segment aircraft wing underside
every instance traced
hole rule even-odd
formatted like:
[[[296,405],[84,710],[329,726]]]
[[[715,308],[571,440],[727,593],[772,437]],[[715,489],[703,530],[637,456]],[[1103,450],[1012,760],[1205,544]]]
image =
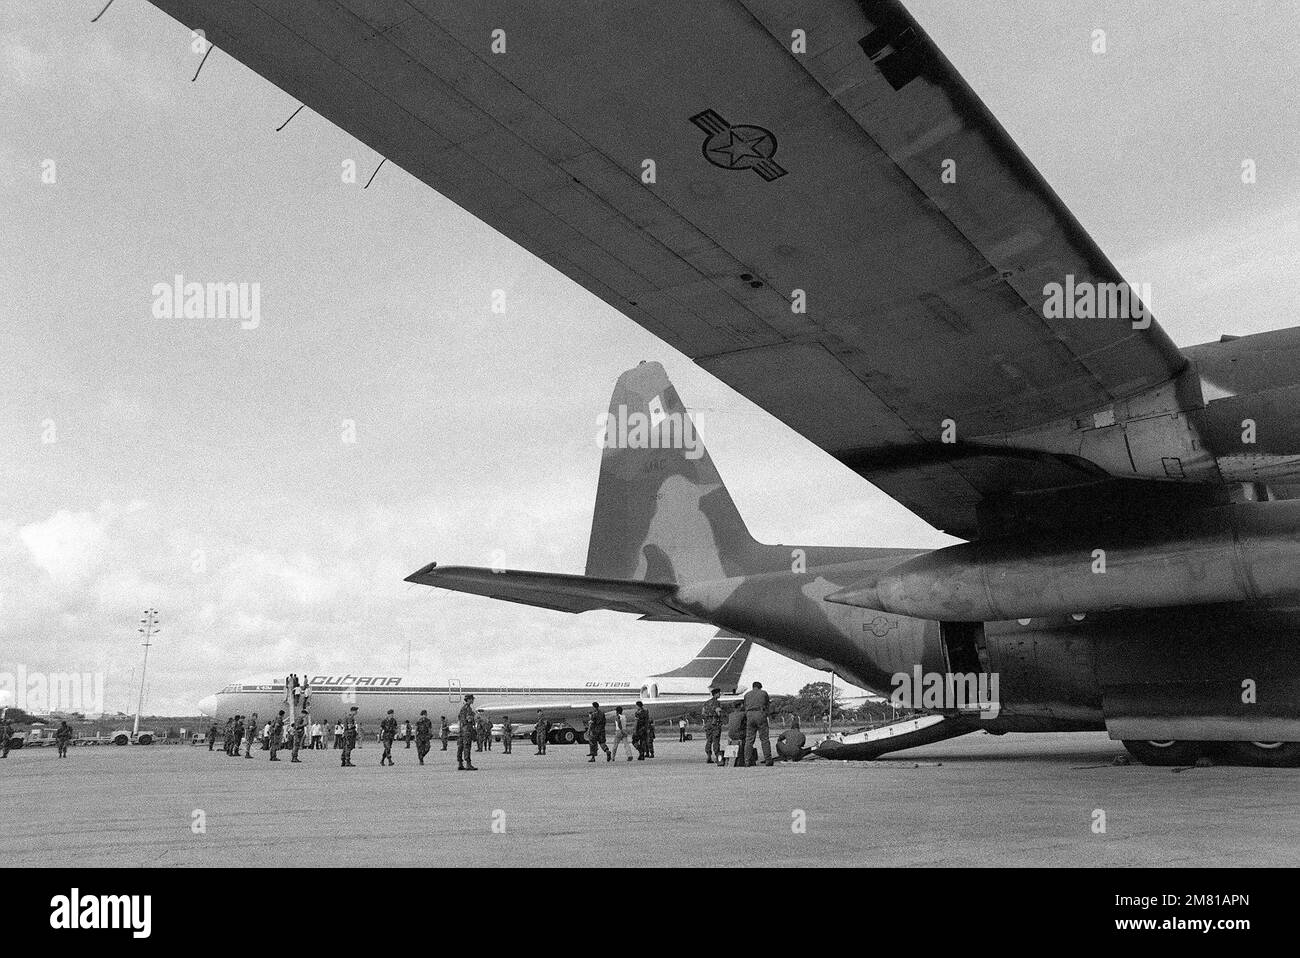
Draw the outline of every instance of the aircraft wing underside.
[[[1080,414],[1172,379],[1185,362],[1159,326],[1136,330],[1128,319],[1046,319],[1042,297],[1049,282],[1121,283],[1115,269],[950,64],[896,0],[662,0],[652,3],[571,0],[562,5],[502,0],[219,0],[151,0],[154,4],[559,270],[735,388],[939,528],[967,537],[977,535],[976,506],[991,496],[1089,479],[1087,467],[1057,456],[947,454],[938,443],[947,418],[967,437],[995,436]]]

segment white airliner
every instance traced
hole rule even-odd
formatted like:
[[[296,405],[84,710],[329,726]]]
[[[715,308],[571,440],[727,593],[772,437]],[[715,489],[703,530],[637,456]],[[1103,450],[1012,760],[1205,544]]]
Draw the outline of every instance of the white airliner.
[[[701,707],[709,698],[712,687],[721,688],[724,702],[734,703],[751,641],[722,632],[710,639],[691,661],[676,669],[639,681],[586,681],[561,687],[509,686],[469,686],[453,680],[443,683],[418,682],[401,675],[308,675],[311,719],[332,725],[356,705],[360,723],[376,725],[391,708],[400,723],[415,723],[421,710],[427,710],[437,729],[441,717],[446,716],[455,734],[457,715],[466,694],[475,694],[474,706],[498,727],[507,715],[519,733],[530,731],[540,712],[552,724],[551,742],[568,744],[581,740],[584,720],[595,700],[610,714],[620,704],[630,716],[637,700],[642,700],[653,721],[674,719]],[[289,711],[283,679],[264,678],[232,684],[198,702],[199,711],[220,722],[235,714],[247,716],[256,713],[265,721],[282,709]]]

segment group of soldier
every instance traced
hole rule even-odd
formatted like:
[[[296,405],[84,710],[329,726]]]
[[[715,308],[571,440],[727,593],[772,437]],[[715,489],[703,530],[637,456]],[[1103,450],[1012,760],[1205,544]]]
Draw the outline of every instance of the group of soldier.
[[[739,707],[728,714],[721,700],[721,690],[715,687],[703,708],[706,762],[724,767],[728,758],[721,741],[724,724],[735,751],[735,767],[757,765],[757,745],[761,747],[765,766],[773,766],[768,721],[770,698],[759,682],[754,682]],[[655,725],[641,700],[629,718],[621,705],[614,709],[614,748],[608,746],[608,718],[598,702],[593,702],[584,726],[591,764],[603,750],[607,762],[615,761],[623,747],[627,761],[642,760],[654,757]],[[473,694],[466,694],[458,716],[457,770],[475,771],[471,753],[491,748],[493,725],[483,712],[476,711]],[[419,763],[423,765],[434,740],[433,722],[423,709],[413,731],[408,720],[403,734],[391,708],[380,723],[381,766],[393,766],[392,746],[399,737],[405,737],[408,749],[413,735]],[[304,710],[287,723],[282,709],[270,724],[267,745],[271,761],[280,761],[276,752],[291,748],[291,762],[301,762],[298,754],[304,743],[309,716]],[[256,712],[246,724],[242,715],[226,720],[225,753],[237,758],[244,743],[244,758],[251,758],[252,743],[258,736]],[[341,724],[341,767],[356,767],[351,758],[359,737],[358,708],[353,705]],[[551,725],[539,709],[533,732],[537,755],[545,755]],[[504,752],[511,753],[515,727],[508,716],[503,717],[501,739]],[[451,729],[443,715],[439,732],[443,752],[447,750]],[[209,731],[209,750],[213,747],[216,734],[215,725]]]
[[[57,747],[57,754],[60,759],[68,756],[68,749],[74,738],[73,730],[66,720],[62,720],[54,735],[54,740]],[[14,724],[5,717],[0,722],[0,758],[7,758],[12,746],[12,741],[15,734]]]

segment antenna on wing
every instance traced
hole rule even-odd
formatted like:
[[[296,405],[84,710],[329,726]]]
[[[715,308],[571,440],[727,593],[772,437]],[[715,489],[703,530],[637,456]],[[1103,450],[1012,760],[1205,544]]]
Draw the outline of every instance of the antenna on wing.
[[[379,171],[386,162],[387,158],[383,157],[380,163],[372,174],[363,188],[363,189],[367,189]]]
[[[192,82],[196,81],[208,57],[214,48],[214,44],[209,42],[206,50],[194,75],[190,81]]]
[[[279,132],[285,128],[291,120],[297,116],[305,107],[305,105],[300,104],[296,110],[292,113],[288,119],[278,127],[274,131]]]

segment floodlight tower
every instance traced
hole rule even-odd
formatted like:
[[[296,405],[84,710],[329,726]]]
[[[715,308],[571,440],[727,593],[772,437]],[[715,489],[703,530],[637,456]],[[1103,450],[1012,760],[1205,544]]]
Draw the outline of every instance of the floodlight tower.
[[[141,620],[141,627],[136,630],[144,636],[144,656],[138,702],[132,732],[132,741],[138,737],[140,718],[143,705],[148,653],[153,635],[161,629],[157,621],[158,613],[157,609],[146,609]]]

